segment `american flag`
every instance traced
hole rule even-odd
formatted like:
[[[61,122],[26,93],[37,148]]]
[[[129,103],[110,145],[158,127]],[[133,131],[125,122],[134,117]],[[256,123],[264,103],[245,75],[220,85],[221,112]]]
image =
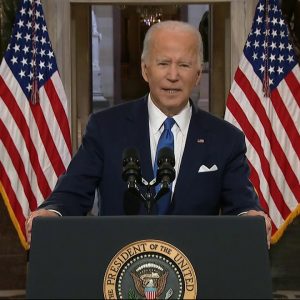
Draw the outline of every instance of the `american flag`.
[[[251,31],[246,42],[240,62],[235,75],[227,101],[225,119],[237,126],[245,133],[247,146],[247,156],[251,170],[250,178],[258,194],[262,206],[269,214],[273,224],[272,243],[277,242],[290,222],[300,213],[300,104],[300,71],[291,42],[289,40],[289,33],[279,5],[278,0],[260,0],[257,6]]]
[[[25,233],[25,220],[29,213],[37,208],[51,192],[54,187],[59,176],[66,170],[71,158],[71,141],[68,117],[67,98],[59,74],[54,54],[51,45],[40,0],[22,0],[17,14],[10,41],[0,67],[0,191],[23,246],[27,248]]]

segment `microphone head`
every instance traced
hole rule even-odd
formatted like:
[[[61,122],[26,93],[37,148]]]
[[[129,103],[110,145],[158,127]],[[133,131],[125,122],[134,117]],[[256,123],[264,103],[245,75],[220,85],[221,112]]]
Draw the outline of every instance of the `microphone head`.
[[[174,168],[175,164],[175,160],[174,151],[171,149],[167,147],[163,147],[163,148],[159,150],[158,154],[157,163],[158,168],[157,173],[157,182],[163,182],[168,184],[174,180],[175,178],[175,170]]]
[[[128,181],[131,185],[135,185],[135,181],[141,181],[141,177],[140,160],[139,153],[137,149],[132,147],[127,147],[129,148],[124,149],[122,156],[123,162],[123,170],[122,177],[124,181]]]
[[[175,159],[174,152],[171,148],[167,147],[164,147],[160,149],[158,153],[158,157],[157,162],[159,168],[162,164],[162,163],[167,162],[173,167],[175,166]]]
[[[133,161],[139,164],[140,158],[139,153],[137,149],[133,147],[129,147],[125,148],[122,155],[123,165],[129,162],[129,161]]]

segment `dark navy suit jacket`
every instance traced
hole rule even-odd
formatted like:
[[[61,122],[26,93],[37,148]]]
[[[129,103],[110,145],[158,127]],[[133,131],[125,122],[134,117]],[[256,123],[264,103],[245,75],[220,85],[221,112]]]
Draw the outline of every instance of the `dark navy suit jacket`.
[[[88,213],[93,205],[95,189],[99,188],[101,200],[101,215],[124,215],[123,194],[127,187],[122,178],[122,153],[126,147],[135,147],[139,150],[142,175],[148,182],[154,178],[151,160],[147,100],[147,96],[141,99],[117,106],[91,115],[80,147],[70,164],[67,171],[59,180],[52,194],[40,207],[59,210],[63,215],[84,215]],[[250,209],[260,209],[257,196],[248,178],[249,174],[249,168],[245,155],[246,148],[244,136],[240,130],[225,121],[193,107],[192,115],[184,151],[171,205],[168,213],[176,215],[216,215],[220,213],[225,214],[236,215]],[[209,168],[216,164],[217,170],[209,172],[198,172],[202,164]],[[145,214],[146,210],[141,203],[139,214]]]

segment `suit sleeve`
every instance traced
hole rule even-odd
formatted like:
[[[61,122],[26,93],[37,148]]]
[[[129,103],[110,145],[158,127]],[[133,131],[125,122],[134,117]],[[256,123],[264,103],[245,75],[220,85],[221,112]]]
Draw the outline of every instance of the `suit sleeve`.
[[[40,208],[53,209],[58,211],[63,215],[86,215],[91,210],[94,200],[96,187],[97,187],[100,181],[103,167],[103,162],[101,142],[101,129],[97,122],[95,115],[91,115],[86,128],[82,143],[67,169],[66,173],[60,177],[50,197],[43,202],[39,207]]]
[[[259,204],[259,200],[252,184],[249,179],[250,170],[248,162],[246,156],[246,150],[245,137],[241,132],[237,132],[234,137],[232,144],[232,150],[229,156],[225,167],[223,180],[222,195],[222,214],[237,215],[241,213],[252,209],[257,210],[262,210]]]

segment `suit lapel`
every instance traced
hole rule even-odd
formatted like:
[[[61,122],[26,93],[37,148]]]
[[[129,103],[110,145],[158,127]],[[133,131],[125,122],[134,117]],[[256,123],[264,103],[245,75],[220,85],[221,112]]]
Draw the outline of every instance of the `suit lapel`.
[[[204,145],[207,138],[207,132],[201,118],[201,112],[196,110],[193,106],[193,111],[190,123],[186,141],[179,172],[175,188],[175,194],[180,194],[183,187],[186,192],[184,185],[188,184],[192,179],[193,177],[197,175],[199,166],[197,162],[201,161],[205,154],[205,149]]]
[[[147,95],[142,100],[137,102],[132,108],[132,109],[128,115],[129,132],[133,133],[131,136],[132,140],[129,140],[131,144],[127,146],[132,146],[136,147],[139,151],[140,155],[140,161],[143,179],[144,177],[148,181],[153,180],[153,170],[152,166],[150,145],[149,128],[149,122],[147,102]]]

